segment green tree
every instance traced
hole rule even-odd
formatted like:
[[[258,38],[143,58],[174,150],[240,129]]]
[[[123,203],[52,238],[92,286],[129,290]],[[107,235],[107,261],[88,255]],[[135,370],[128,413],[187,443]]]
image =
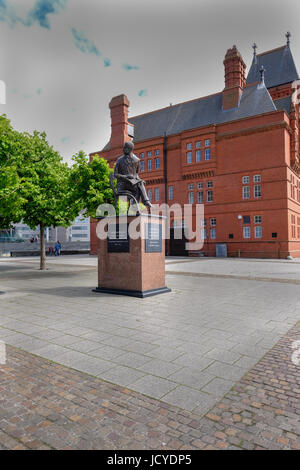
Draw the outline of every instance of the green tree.
[[[25,200],[21,190],[24,186],[24,181],[18,170],[21,163],[24,149],[24,138],[23,134],[13,129],[10,122],[5,115],[1,115],[0,118],[0,228],[9,228],[12,223],[17,223],[22,219],[23,211],[23,205]]]
[[[69,226],[79,213],[77,205],[72,203],[70,196],[70,174],[71,170],[66,163],[64,163],[59,153],[47,142],[45,133],[41,133],[35,131],[32,135],[25,133],[23,134],[24,142],[22,161],[18,168],[18,175],[24,183],[20,189],[21,195],[25,200],[22,205],[23,217],[23,222],[28,225],[33,229],[38,225],[40,229],[40,270],[45,269],[46,265],[45,240],[45,227]]]
[[[105,203],[109,203],[114,204],[114,199],[113,192],[110,186],[110,173],[112,172],[107,161],[97,155],[93,157],[93,159],[90,163],[88,157],[82,150],[73,157],[73,165],[71,170],[70,189],[69,197],[71,198],[72,204],[76,206],[77,210],[82,211],[83,215],[89,217],[95,217],[98,206]]]

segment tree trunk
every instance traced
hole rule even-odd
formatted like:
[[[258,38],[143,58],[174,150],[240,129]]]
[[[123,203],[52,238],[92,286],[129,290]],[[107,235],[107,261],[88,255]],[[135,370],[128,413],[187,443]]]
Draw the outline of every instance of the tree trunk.
[[[45,241],[44,232],[45,228],[43,223],[40,223],[40,270],[45,270],[46,268],[46,258],[45,245]]]

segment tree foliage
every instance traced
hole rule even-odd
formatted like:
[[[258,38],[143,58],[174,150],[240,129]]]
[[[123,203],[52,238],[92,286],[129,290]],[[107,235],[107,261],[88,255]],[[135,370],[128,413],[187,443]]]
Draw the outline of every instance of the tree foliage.
[[[6,116],[2,115],[0,119],[0,227],[7,228],[12,224],[22,221],[33,229],[40,226],[41,257],[40,268],[45,269],[45,248],[44,231],[45,227],[69,226],[81,212],[86,216],[95,216],[97,207],[101,204],[114,202],[113,192],[110,187],[109,178],[111,170],[107,162],[96,155],[90,163],[86,154],[82,150],[74,156],[71,168],[64,162],[62,158],[47,141],[46,134],[35,131],[31,134],[14,130]]]
[[[95,217],[98,206],[105,203],[109,203],[114,204],[114,197],[109,181],[111,170],[107,161],[97,155],[93,157],[93,159],[90,163],[88,157],[82,150],[73,157],[73,164],[71,172],[70,193],[70,197],[72,201],[85,216]]]
[[[22,133],[15,131],[12,127],[10,122],[4,114],[0,118],[0,228],[6,228],[10,227],[12,223],[16,223],[21,220],[23,213],[23,205],[25,201],[22,190],[24,186],[24,181],[19,173],[20,163],[22,159],[24,139]]]

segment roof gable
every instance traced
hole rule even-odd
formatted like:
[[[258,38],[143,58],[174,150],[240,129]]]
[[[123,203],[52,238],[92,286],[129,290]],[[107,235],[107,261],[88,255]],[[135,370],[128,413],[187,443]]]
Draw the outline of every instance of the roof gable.
[[[263,66],[265,69],[265,83],[267,88],[269,88],[283,84],[292,82],[299,79],[299,77],[293,58],[291,51],[289,46],[285,46],[260,54],[253,58],[252,64],[248,74],[246,83],[249,84],[259,81],[260,77],[259,69]]]

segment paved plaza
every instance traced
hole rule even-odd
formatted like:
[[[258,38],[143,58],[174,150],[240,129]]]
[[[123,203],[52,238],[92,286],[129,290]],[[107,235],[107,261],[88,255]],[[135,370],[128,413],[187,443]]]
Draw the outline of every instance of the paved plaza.
[[[300,450],[299,394],[300,380],[299,367],[291,361],[293,343],[300,336],[300,323],[288,332],[272,350],[247,374],[204,417],[130,390],[43,359],[10,346],[7,349],[7,364],[1,367],[0,398],[0,449],[22,450],[27,449],[93,449],[206,450],[216,449],[245,450],[284,449]]]
[[[0,339],[14,348],[8,348],[8,357],[19,358],[27,352],[34,363],[44,358],[66,367],[61,369],[78,377],[87,377],[83,373],[93,376],[97,384],[114,384],[153,403],[157,401],[163,409],[173,406],[200,419],[220,403],[243,378],[300,319],[299,304],[300,262],[230,259],[167,259],[167,285],[172,289],[171,293],[143,299],[92,293],[92,289],[96,286],[96,258],[80,256],[51,259],[46,273],[38,271],[38,259],[0,259],[0,291],[5,292],[0,297]],[[290,423],[291,428],[296,427],[296,416]],[[299,390],[293,391],[299,399]],[[299,373],[299,366],[293,370]],[[14,347],[25,352],[17,352]]]

